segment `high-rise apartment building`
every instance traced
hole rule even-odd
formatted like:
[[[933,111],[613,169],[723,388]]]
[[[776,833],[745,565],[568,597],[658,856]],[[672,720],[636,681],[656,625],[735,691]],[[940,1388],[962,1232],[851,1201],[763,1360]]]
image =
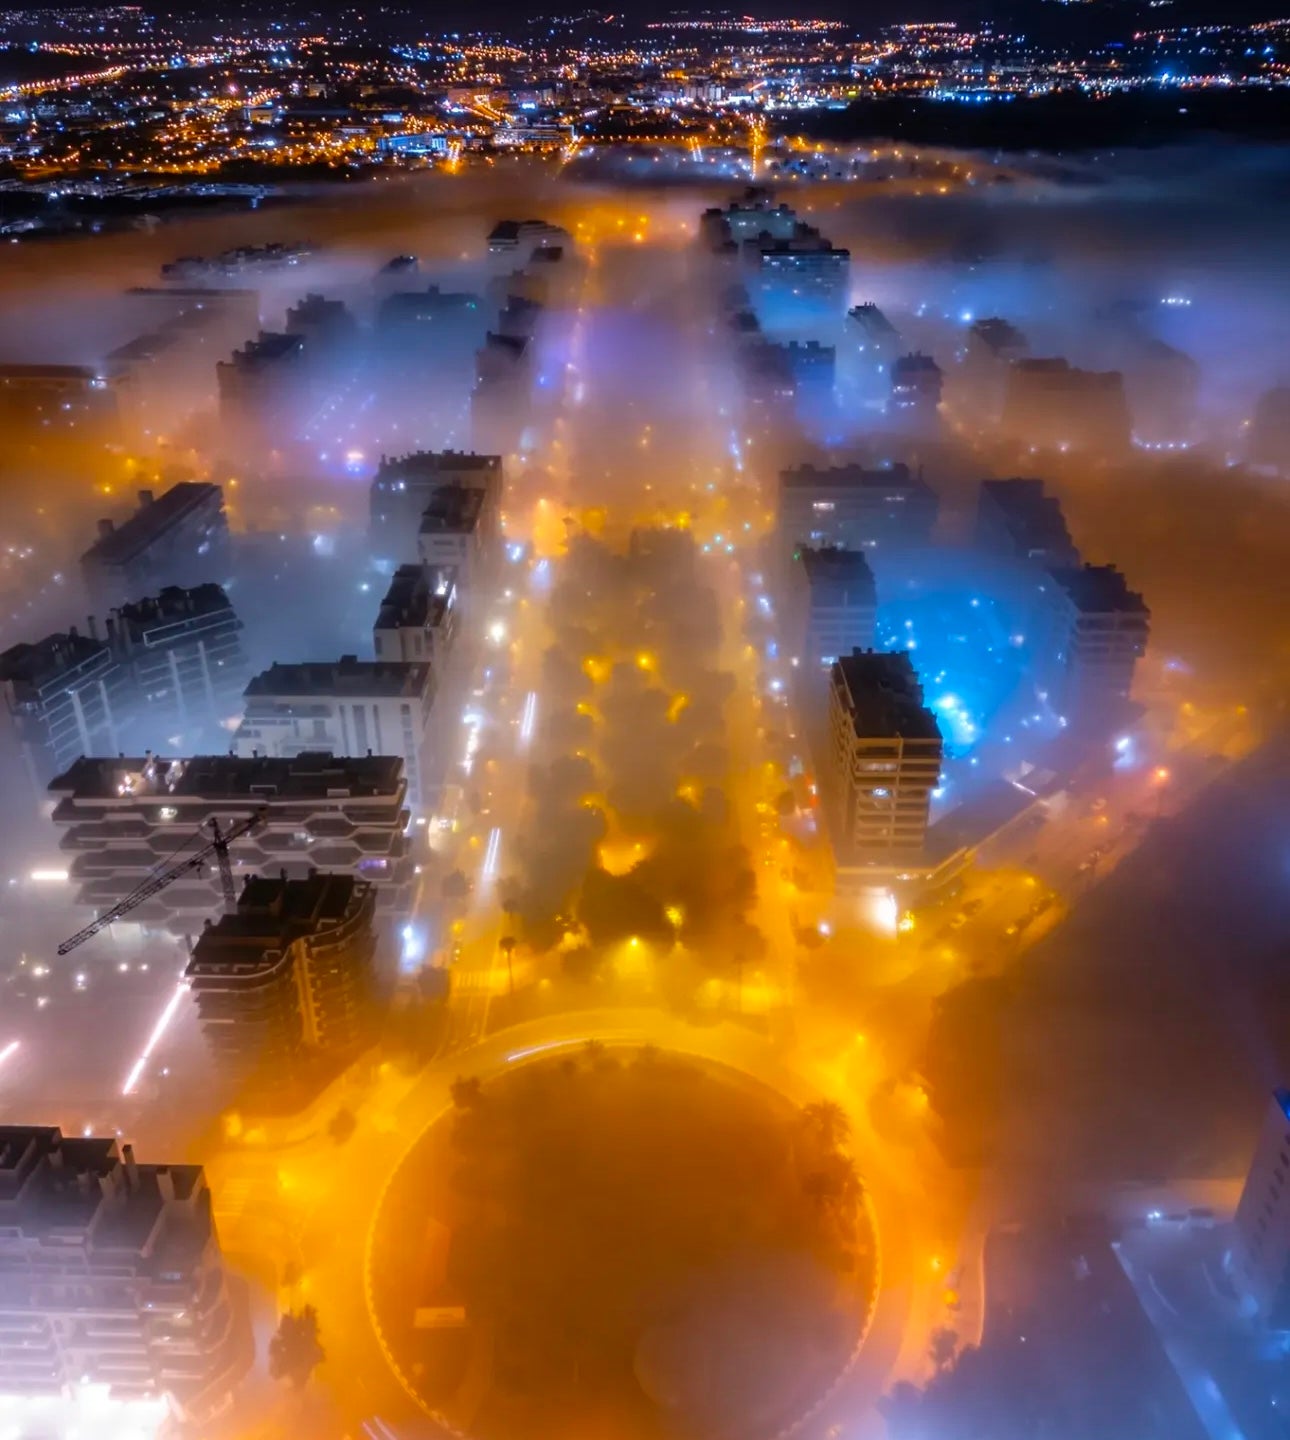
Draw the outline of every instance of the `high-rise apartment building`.
[[[1231,1271],[1240,1291],[1248,1297],[1261,1319],[1272,1329],[1290,1329],[1290,1090],[1279,1088],[1268,1099],[1260,1135],[1235,1215],[1233,1244],[1230,1256]]]
[[[48,786],[56,802],[52,819],[62,832],[59,848],[68,855],[77,903],[99,914],[107,910],[160,870],[210,839],[213,818],[225,832],[258,813],[263,823],[230,846],[230,859],[235,877],[286,869],[290,877],[306,876],[314,868],[348,874],[376,885],[378,907],[386,913],[405,911],[414,874],[402,760],[395,756],[340,758],[327,753],[305,753],[289,759],[204,756],[170,762],[152,756],[80,759]],[[219,877],[213,865],[180,878],[132,911],[130,921],[166,927],[175,935],[192,935],[223,908]]]
[[[982,481],[978,505],[976,540],[981,549],[1009,560],[1028,562],[1048,568],[1079,566],[1080,558],[1069,532],[1060,501],[1045,493],[1044,481],[1032,477]]]
[[[875,634],[877,595],[873,574],[862,551],[804,546],[796,552],[791,570],[785,607],[786,635],[793,647],[791,659],[813,678],[822,668],[829,667],[841,656],[872,647]]]
[[[325,750],[337,756],[396,755],[403,761],[409,802],[419,809],[425,802],[422,779],[436,675],[429,664],[362,660],[348,655],[336,662],[276,664],[252,678],[244,692],[245,715],[234,737],[233,748],[240,757],[293,758],[307,752]]]
[[[235,910],[207,924],[198,937],[186,973],[205,1036],[222,1069],[272,1085],[298,1079],[318,1062],[334,1062],[352,1056],[370,1037],[376,943],[374,888],[353,876],[313,872],[303,878],[253,877],[246,879]]]
[[[130,686],[127,672],[119,665],[108,644],[92,635],[81,635],[74,626],[68,633],[50,635],[36,644],[20,643],[0,654],[0,682],[26,767],[39,788],[83,754],[115,752],[123,732]]]
[[[455,569],[467,609],[471,605],[482,574],[492,556],[496,538],[497,514],[487,490],[452,484],[436,489],[422,514],[417,539],[417,548],[422,564],[439,569]]]
[[[498,455],[448,450],[441,452],[416,452],[400,457],[382,457],[370,490],[370,520],[372,549],[377,556],[403,563],[416,559],[418,534],[423,513],[437,490],[446,484],[486,490],[494,507],[500,505],[503,485],[502,458]]]
[[[87,1384],[106,1385],[118,1400],[166,1396],[180,1419],[198,1422],[218,1412],[253,1361],[253,1343],[244,1306],[232,1296],[223,1265],[207,1184],[201,1166],[141,1164],[113,1138],[70,1138],[54,1127],[0,1126],[0,1392],[30,1396],[65,1397]]]
[[[209,580],[221,580],[227,560],[228,529],[221,486],[205,482],[180,482],[156,498],[150,490],[139,491],[139,507],[129,519],[118,526],[110,520],[99,521],[99,537],[80,560],[86,584],[94,603],[107,609],[171,585],[190,586]]]
[[[1118,371],[1096,372],[1074,368],[1064,358],[1034,358],[1015,361],[1010,367],[1000,426],[1007,438],[1035,449],[1120,451],[1128,446],[1132,433],[1123,377]]]
[[[891,364],[889,408],[893,414],[915,417],[935,416],[941,403],[943,386],[943,374],[933,358],[921,352],[914,352],[899,357]]]
[[[856,463],[820,469],[808,464],[780,472],[778,500],[778,535],[784,551],[790,554],[798,545],[827,546],[870,551],[927,544],[936,519],[939,501],[930,487],[904,464],[869,470]]]
[[[1128,706],[1136,663],[1146,651],[1151,615],[1140,593],[1130,591],[1122,573],[1112,565],[1095,566],[1087,565],[1047,570],[1041,586],[1041,601],[1047,612],[1047,631],[1040,643],[1039,677],[1050,707],[1071,725],[1093,728],[1118,722]]]
[[[282,426],[290,421],[294,408],[303,396],[307,343],[303,335],[261,331],[257,337],[234,351],[228,360],[217,362],[216,368],[221,418],[225,424],[250,427],[258,432],[281,431]]]
[[[377,660],[429,664],[435,672],[441,673],[455,638],[457,615],[457,598],[455,572],[448,570],[436,570],[421,564],[401,565],[392,578],[373,627],[374,652]]]
[[[835,660],[831,672],[826,792],[833,809],[840,860],[872,864],[906,865],[916,863],[924,845],[932,793],[939,781],[943,744],[935,714],[923,703],[923,692],[907,652],[883,653],[856,650]]]
[[[249,671],[241,639],[242,624],[221,585],[209,583],[191,588],[167,587],[157,595],[115,609],[105,622],[107,642],[114,656],[127,672],[132,690],[131,700],[141,720],[153,727],[177,728],[181,733],[205,726],[211,730],[240,711],[242,691]]]

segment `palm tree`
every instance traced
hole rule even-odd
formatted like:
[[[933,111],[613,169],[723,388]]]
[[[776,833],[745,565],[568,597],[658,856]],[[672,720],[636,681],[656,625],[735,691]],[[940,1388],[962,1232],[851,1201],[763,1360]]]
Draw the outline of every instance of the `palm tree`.
[[[816,1136],[825,1150],[836,1150],[850,1137],[851,1129],[847,1115],[840,1105],[833,1101],[818,1101],[803,1107],[800,1118],[805,1128]]]
[[[500,940],[500,948],[506,958],[508,973],[509,993],[513,994],[514,988],[512,957],[517,944],[515,937],[507,935]]]

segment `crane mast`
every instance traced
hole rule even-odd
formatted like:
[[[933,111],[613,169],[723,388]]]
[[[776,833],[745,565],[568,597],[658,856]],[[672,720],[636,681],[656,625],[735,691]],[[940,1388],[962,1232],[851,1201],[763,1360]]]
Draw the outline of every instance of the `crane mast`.
[[[218,819],[213,817],[209,823],[213,838],[200,849],[176,864],[149,878],[71,937],[58,946],[57,955],[66,955],[176,880],[193,871],[202,869],[213,855],[218,868],[223,901],[226,909],[233,909],[236,900],[229,851],[230,843],[259,828],[264,820],[265,810],[261,810],[225,832],[221,830]]]

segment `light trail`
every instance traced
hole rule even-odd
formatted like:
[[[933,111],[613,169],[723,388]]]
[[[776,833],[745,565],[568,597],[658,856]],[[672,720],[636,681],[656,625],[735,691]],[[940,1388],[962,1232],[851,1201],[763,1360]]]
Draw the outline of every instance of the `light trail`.
[[[521,718],[519,736],[521,746],[525,746],[531,741],[534,731],[536,715],[537,699],[536,692],[531,691],[527,694]]]
[[[18,1049],[20,1045],[20,1041],[15,1039],[9,1042],[2,1048],[0,1048],[0,1064],[2,1064],[12,1056]]]
[[[122,1094],[128,1096],[133,1092],[152,1053],[172,1021],[187,990],[186,983],[179,981],[175,991],[158,1020],[144,1048],[131,1070],[122,1089]]]
[[[490,833],[481,869],[481,878],[485,880],[491,880],[496,874],[500,849],[501,831],[499,827],[493,827]]]

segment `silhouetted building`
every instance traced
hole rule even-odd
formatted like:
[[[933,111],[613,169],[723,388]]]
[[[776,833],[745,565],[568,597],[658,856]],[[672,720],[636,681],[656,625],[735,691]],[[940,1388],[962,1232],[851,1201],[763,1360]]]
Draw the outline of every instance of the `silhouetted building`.
[[[279,429],[289,421],[294,406],[301,396],[306,344],[303,335],[260,331],[258,338],[235,350],[229,360],[218,362],[216,367],[221,419],[228,424],[251,426],[257,430]]]
[[[790,575],[786,605],[787,636],[793,645],[792,660],[811,674],[856,650],[870,649],[875,635],[877,596],[873,575],[863,553],[856,550],[802,547],[797,551]]]
[[[102,914],[176,858],[176,851],[210,836],[212,818],[226,831],[262,810],[264,823],[229,847],[234,875],[285,869],[296,878],[315,868],[348,873],[377,885],[379,907],[397,914],[405,912],[413,874],[403,761],[396,756],[345,758],[310,752],[291,759],[244,758],[223,755],[168,761],[154,756],[80,759],[48,786],[56,802],[52,821],[62,832],[59,846],[71,856],[70,875],[77,888],[76,903]],[[191,935],[223,907],[217,869],[212,865],[178,879],[132,911],[130,921],[164,925],[174,934]]]
[[[1136,663],[1146,650],[1151,616],[1140,594],[1130,591],[1122,574],[1113,565],[1085,566],[1049,569],[1040,591],[1049,611],[1050,639],[1040,650],[1039,671],[1050,707],[1071,725],[1090,726],[1110,724],[1121,718],[1128,706]]]
[[[1077,369],[1060,357],[1018,360],[1010,367],[1000,426],[1006,437],[1035,449],[1120,451],[1129,445],[1131,430],[1122,374],[1117,371],[1096,372]]]
[[[36,644],[20,643],[0,654],[0,674],[7,706],[25,763],[38,788],[83,754],[115,754],[126,716],[130,688],[127,674],[115,659],[108,644],[92,635],[82,635],[74,628],[67,633],[50,635]]]
[[[87,588],[96,605],[110,608],[171,585],[190,586],[209,579],[219,579],[227,558],[228,531],[221,486],[204,482],[180,482],[155,499],[151,490],[139,491],[139,509],[118,527],[110,520],[99,521],[99,538],[82,557],[81,564]]]
[[[1131,346],[1125,363],[1124,380],[1135,442],[1145,448],[1169,450],[1186,448],[1191,442],[1198,413],[1201,374],[1199,365],[1186,353],[1153,337],[1142,336]]]
[[[939,501],[930,487],[903,464],[871,470],[854,463],[825,468],[803,465],[782,471],[779,480],[777,529],[787,554],[799,545],[868,550],[927,544],[936,520]]]
[[[1080,558],[1069,533],[1060,502],[1046,493],[1041,479],[1016,478],[984,481],[980,488],[975,541],[982,549],[1011,560],[1036,563],[1045,568],[1079,566]]]
[[[989,317],[974,321],[968,331],[967,352],[969,360],[984,360],[1000,364],[1007,364],[1025,357],[1028,352],[1028,342],[1024,334],[1006,320],[996,317]]]
[[[203,1032],[222,1069],[244,1076],[255,1075],[270,1086],[296,1080],[318,1059],[343,1060],[355,1054],[370,1036],[376,943],[374,888],[350,875],[312,872],[304,878],[248,877],[233,911],[206,925],[197,940],[185,973],[197,1006]]]
[[[422,564],[401,565],[392,578],[373,627],[374,650],[377,661],[425,662],[441,673],[455,636],[457,612],[455,574],[451,571],[433,569]]]
[[[836,817],[839,861],[913,863],[921,853],[927,829],[931,795],[939,781],[943,742],[935,714],[923,704],[923,692],[907,652],[884,653],[856,650],[835,660],[831,670],[826,788]]]
[[[867,301],[847,311],[851,329],[858,349],[863,353],[870,354],[876,359],[894,359],[899,352],[901,344],[900,334],[876,304]]]
[[[233,739],[233,749],[243,758],[259,755],[287,759],[322,749],[338,756],[394,755],[403,759],[409,800],[415,807],[423,804],[422,776],[435,679],[430,664],[358,660],[356,656],[344,656],[336,662],[275,664],[251,679],[244,692],[245,715]]]
[[[892,363],[890,373],[890,408],[893,413],[914,416],[935,416],[941,402],[943,383],[942,372],[932,357],[919,351],[899,357]]]
[[[531,219],[523,221],[503,220],[497,223],[487,237],[488,252],[493,255],[519,255],[526,259],[535,251],[552,245],[562,249],[572,243],[571,235],[560,227],[541,220]]]
[[[501,456],[449,450],[441,452],[416,452],[400,457],[382,457],[370,491],[371,545],[376,556],[406,563],[417,556],[417,538],[423,513],[437,490],[448,484],[488,491],[493,509],[500,505],[504,481]]]
[[[786,203],[776,204],[768,191],[751,187],[741,199],[731,201],[724,208],[712,207],[704,211],[700,220],[700,231],[711,248],[719,249],[751,240],[790,240],[800,224],[797,215]]]
[[[1272,1330],[1290,1329],[1290,1090],[1279,1088],[1269,1097],[1258,1142],[1235,1214],[1231,1270],[1241,1292],[1248,1297],[1262,1321]]]
[[[1255,406],[1248,433],[1248,457],[1251,463],[1283,473],[1290,472],[1290,386],[1280,386],[1265,392]]]
[[[305,342],[307,356],[338,350],[351,343],[357,336],[357,325],[353,316],[343,301],[327,298],[317,293],[310,293],[286,311],[285,329],[288,334],[300,336]]]
[[[180,1417],[198,1421],[220,1409],[253,1361],[253,1344],[244,1306],[230,1295],[204,1173],[201,1166],[138,1164],[129,1145],[119,1148],[115,1138],[65,1138],[57,1127],[0,1126],[0,1392],[29,1396],[66,1396],[87,1384],[105,1385],[117,1400],[167,1396]]]

